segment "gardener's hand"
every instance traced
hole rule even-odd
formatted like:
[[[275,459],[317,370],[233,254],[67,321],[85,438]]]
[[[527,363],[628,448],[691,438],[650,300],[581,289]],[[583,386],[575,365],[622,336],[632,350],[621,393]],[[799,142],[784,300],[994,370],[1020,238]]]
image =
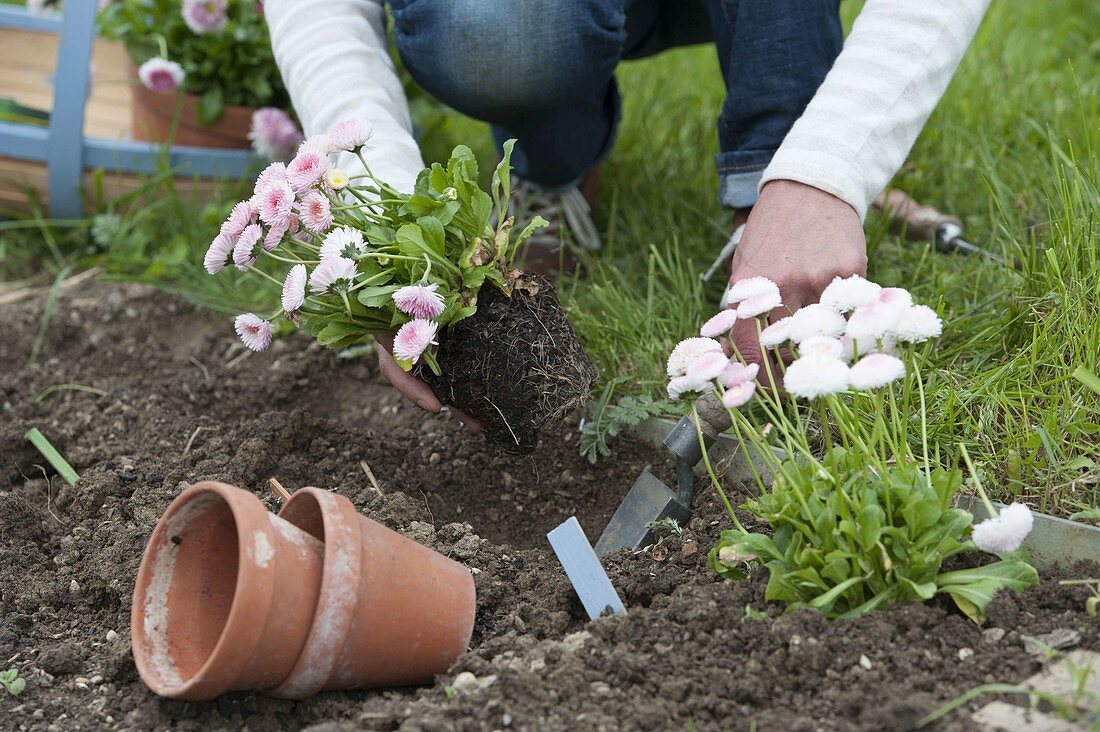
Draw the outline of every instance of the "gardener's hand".
[[[867,260],[865,235],[858,214],[849,204],[814,187],[788,180],[775,180],[765,185],[747,221],[745,230],[732,261],[731,283],[752,276],[764,276],[778,283],[785,307],[773,311],[769,319],[773,322],[804,306],[818,301],[823,290],[835,277],[866,273]],[[761,363],[761,354],[755,325],[752,320],[740,320],[733,330],[732,339],[742,356],[749,362]]]
[[[397,364],[392,355],[393,334],[381,334],[376,336],[378,361],[381,373],[399,392],[419,407],[431,413],[438,413],[443,406],[429,386],[411,372],[406,372]],[[469,428],[477,432],[482,431],[482,426],[477,420],[450,406],[450,411]]]

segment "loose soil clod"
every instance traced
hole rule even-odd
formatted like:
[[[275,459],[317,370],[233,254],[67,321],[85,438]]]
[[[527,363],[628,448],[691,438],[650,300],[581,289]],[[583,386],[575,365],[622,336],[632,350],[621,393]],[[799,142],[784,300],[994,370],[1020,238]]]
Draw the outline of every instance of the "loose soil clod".
[[[506,451],[521,454],[533,451],[540,431],[558,423],[584,404],[598,376],[548,280],[537,275],[519,274],[510,297],[488,284],[481,289],[476,314],[451,326],[441,337],[438,359],[443,376],[436,376],[424,367],[420,373],[444,403],[451,404],[484,424],[487,438]]]

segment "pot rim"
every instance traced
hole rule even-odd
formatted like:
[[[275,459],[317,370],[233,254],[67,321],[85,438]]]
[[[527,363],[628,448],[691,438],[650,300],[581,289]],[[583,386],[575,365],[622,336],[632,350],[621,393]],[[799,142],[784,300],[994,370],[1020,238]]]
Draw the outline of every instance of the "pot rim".
[[[314,487],[304,487],[295,492],[278,513],[279,517],[324,543],[324,554],[320,592],[309,633],[293,670],[279,686],[265,692],[272,696],[300,700],[313,695],[324,689],[342,655],[357,614],[364,581],[362,568],[363,558],[360,515],[349,499],[334,492]],[[308,529],[307,512],[319,514],[323,536],[317,536]]]
[[[131,636],[135,663],[142,679],[158,695],[175,698],[200,699],[212,698],[233,688],[233,684],[251,661],[261,639],[265,623],[260,621],[272,604],[275,582],[276,562],[257,560],[255,548],[256,538],[262,535],[270,548],[278,545],[269,512],[255,495],[248,491],[217,481],[203,481],[190,486],[173,501],[156,525],[139,568],[131,612]],[[165,680],[157,670],[150,639],[145,629],[146,607],[161,553],[174,547],[169,535],[170,523],[184,508],[203,495],[214,495],[226,504],[232,515],[238,543],[238,567],[232,603],[216,644],[200,668],[188,678],[177,683]],[[169,577],[163,588],[165,603],[173,578]],[[167,640],[162,653],[167,654]],[[143,598],[137,595],[143,589]]]

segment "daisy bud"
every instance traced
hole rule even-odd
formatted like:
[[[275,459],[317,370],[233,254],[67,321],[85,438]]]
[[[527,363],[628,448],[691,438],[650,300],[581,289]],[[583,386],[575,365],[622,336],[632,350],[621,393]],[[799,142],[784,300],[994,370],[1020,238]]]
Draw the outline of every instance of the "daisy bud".
[[[797,344],[812,336],[828,336],[837,337],[844,333],[846,321],[839,311],[830,306],[818,303],[805,306],[792,315],[790,329],[788,335],[790,340]]]
[[[687,368],[686,373],[688,377],[700,382],[708,382],[718,378],[724,371],[729,364],[730,360],[722,351],[711,350],[703,353],[693,359]]]
[[[737,320],[738,316],[736,311],[727,309],[720,312],[712,317],[701,327],[700,332],[703,337],[715,338],[724,335],[730,332]]]
[[[349,182],[349,178],[346,172],[339,168],[333,167],[325,175],[326,182],[333,190],[340,190],[348,186]]]
[[[281,243],[290,226],[288,221],[283,223],[277,224],[271,226],[263,241],[263,248],[269,252],[274,251]]]
[[[305,302],[307,278],[307,267],[303,264],[297,264],[290,269],[284,281],[281,296],[281,304],[285,313],[292,313],[298,311]]]
[[[249,224],[237,240],[233,250],[233,261],[236,267],[241,270],[247,270],[253,265],[262,251],[261,238],[263,233],[261,227],[257,224]]]
[[[846,278],[836,277],[823,291],[819,301],[821,304],[829,306],[841,312],[847,312],[874,301],[878,298],[882,289],[880,285],[869,281],[857,274]]]
[[[436,345],[435,338],[438,326],[435,322],[425,319],[417,318],[401,326],[394,338],[393,353],[395,359],[415,364],[430,345]]]
[[[858,390],[871,390],[881,388],[905,376],[905,365],[899,358],[883,353],[872,353],[862,358],[852,366],[849,372],[849,382],[851,387]]]
[[[817,356],[810,356],[797,359],[788,366],[783,378],[785,389],[794,396],[809,399],[813,399],[840,393],[848,388],[849,368],[843,361]]]
[[[930,339],[939,337],[942,333],[942,321],[930,307],[923,305],[916,305],[905,308],[899,313],[898,318],[893,330],[893,335],[898,341],[912,343],[920,343]]]
[[[319,133],[311,136],[300,143],[296,151],[296,155],[301,155],[305,153],[315,153],[325,157],[327,162],[327,155],[333,152],[331,141],[328,135],[323,133]]]
[[[1034,519],[1030,507],[1019,503],[1013,503],[1000,511],[999,515],[976,524],[972,531],[972,539],[979,549],[991,553],[1000,554],[1014,551],[1019,548],[1033,528]]]
[[[220,271],[231,262],[233,261],[233,256],[235,240],[231,237],[224,234],[219,234],[212,242],[204,258],[204,265],[207,271],[212,275]]]
[[[273,162],[260,173],[254,186],[254,195],[258,196],[266,189],[276,183],[287,184],[286,165],[281,162]]]
[[[162,93],[169,93],[177,90],[185,79],[185,73],[181,65],[158,56],[151,58],[142,64],[138,70],[138,77],[142,84],[149,90]]]
[[[354,228],[343,226],[330,232],[326,235],[320,248],[320,256],[322,260],[334,257],[343,257],[349,259],[353,259],[365,252],[366,248],[362,232]]]
[[[793,324],[792,317],[788,316],[781,319],[763,329],[760,334],[760,343],[763,348],[771,348],[776,347],[787,341],[790,337],[790,332]]]
[[[723,405],[729,409],[735,409],[745,405],[751,400],[754,394],[756,386],[755,382],[751,381],[741,383],[737,384],[727,389],[722,397]]]
[[[333,126],[329,133],[332,150],[353,152],[364,146],[372,137],[374,129],[373,124],[368,120],[360,118],[354,118],[340,122]]]
[[[681,341],[673,350],[669,357],[667,365],[667,374],[671,377],[684,376],[690,363],[698,356],[708,351],[722,351],[722,345],[715,338],[693,337]]]
[[[246,313],[238,316],[235,320],[235,329],[242,342],[250,349],[257,352],[265,350],[270,346],[272,339],[271,326],[269,322],[251,313]]]
[[[392,296],[396,306],[400,311],[416,318],[430,319],[439,316],[445,308],[443,297],[436,292],[439,284],[433,283],[427,286],[418,284],[403,287],[394,292]]]
[[[330,229],[333,223],[330,203],[327,197],[321,192],[314,190],[306,194],[299,205],[300,222],[307,229],[317,234]]]
[[[746,365],[736,361],[731,361],[722,373],[718,378],[722,385],[728,389],[740,384],[753,381],[757,377],[759,370],[759,365],[754,363]]]
[[[798,352],[800,356],[817,356],[834,359],[842,359],[844,349],[840,339],[829,336],[810,336],[802,341],[798,346]]]
[[[309,278],[309,284],[311,291],[317,294],[345,292],[351,285],[357,272],[355,262],[342,257],[331,257],[321,260],[320,264],[314,269]]]

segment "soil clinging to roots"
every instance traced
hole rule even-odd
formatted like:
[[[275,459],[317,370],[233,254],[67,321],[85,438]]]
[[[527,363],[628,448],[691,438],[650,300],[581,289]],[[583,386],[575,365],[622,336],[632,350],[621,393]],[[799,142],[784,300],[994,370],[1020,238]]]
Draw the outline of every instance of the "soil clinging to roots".
[[[420,373],[444,403],[450,404],[482,422],[488,439],[508,452],[523,454],[535,449],[540,431],[559,422],[584,404],[598,374],[566,316],[551,282],[539,276],[524,273],[517,278],[511,297],[488,285],[481,290],[476,314],[451,326],[441,337],[438,360],[443,374],[437,377],[425,368]]]

